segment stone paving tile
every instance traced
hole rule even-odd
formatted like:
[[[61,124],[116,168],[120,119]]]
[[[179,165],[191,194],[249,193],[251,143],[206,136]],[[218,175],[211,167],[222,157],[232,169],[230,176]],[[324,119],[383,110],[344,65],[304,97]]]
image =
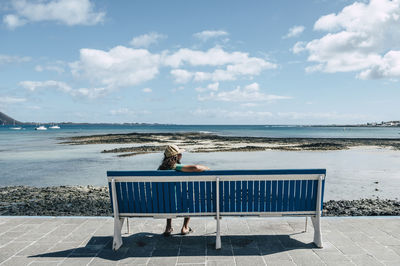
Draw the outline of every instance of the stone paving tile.
[[[262,257],[258,256],[236,256],[235,254],[235,259],[236,265],[241,266],[247,266],[251,265],[254,266],[265,265],[264,259]]]
[[[322,226],[324,249],[317,249],[312,242],[313,236],[313,229],[309,220],[306,234],[304,231],[304,218],[263,219],[259,218],[225,218],[221,220],[222,234],[222,250],[215,250],[215,219],[192,219],[191,226],[196,232],[187,236],[180,236],[179,232],[183,219],[173,219],[173,226],[177,232],[171,237],[165,238],[161,234],[165,226],[165,219],[130,219],[130,233],[126,235],[126,227],[122,228],[124,245],[117,252],[111,251],[113,226],[113,220],[109,218],[31,218],[27,217],[19,218],[0,217],[0,265],[75,265],[228,265],[340,265],[400,265],[400,219],[395,217],[391,218],[322,218]]]

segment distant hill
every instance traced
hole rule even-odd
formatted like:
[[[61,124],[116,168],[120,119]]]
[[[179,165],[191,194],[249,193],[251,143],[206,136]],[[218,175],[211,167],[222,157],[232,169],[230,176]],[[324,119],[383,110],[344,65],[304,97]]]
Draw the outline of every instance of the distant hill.
[[[13,125],[15,120],[15,122],[16,126],[18,124],[25,124],[21,122],[16,120],[1,112],[0,113],[0,125]]]

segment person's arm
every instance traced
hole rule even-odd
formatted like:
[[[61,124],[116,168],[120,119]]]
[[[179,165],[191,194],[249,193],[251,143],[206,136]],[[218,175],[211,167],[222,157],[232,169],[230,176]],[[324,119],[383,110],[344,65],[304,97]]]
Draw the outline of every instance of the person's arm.
[[[184,172],[201,172],[206,170],[210,170],[210,168],[206,166],[200,165],[182,165],[182,166],[178,168],[178,166],[176,170]]]

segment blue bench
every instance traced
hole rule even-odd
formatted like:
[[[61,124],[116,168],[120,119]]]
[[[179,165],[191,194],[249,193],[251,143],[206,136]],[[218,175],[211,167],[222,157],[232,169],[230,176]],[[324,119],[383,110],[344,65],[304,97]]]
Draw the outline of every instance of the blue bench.
[[[322,208],[326,169],[302,169],[300,170],[222,170],[187,173],[175,171],[107,171],[111,203],[114,216],[114,230],[113,249],[118,250],[122,244],[121,231],[125,218],[134,217],[144,217],[165,218],[205,216],[216,217],[216,249],[221,248],[220,221],[220,216],[282,216],[311,217],[314,229],[314,242],[317,247],[322,247],[320,220]]]

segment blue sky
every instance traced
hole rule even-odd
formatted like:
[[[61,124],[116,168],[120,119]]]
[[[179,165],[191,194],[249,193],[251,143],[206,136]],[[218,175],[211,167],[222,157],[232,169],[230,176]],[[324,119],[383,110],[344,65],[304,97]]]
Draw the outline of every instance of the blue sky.
[[[20,121],[125,122],[169,123],[184,124],[337,124],[395,120],[400,119],[400,90],[399,86],[400,68],[400,2],[387,0],[353,1],[170,1],[17,0],[0,2],[0,110]]]

